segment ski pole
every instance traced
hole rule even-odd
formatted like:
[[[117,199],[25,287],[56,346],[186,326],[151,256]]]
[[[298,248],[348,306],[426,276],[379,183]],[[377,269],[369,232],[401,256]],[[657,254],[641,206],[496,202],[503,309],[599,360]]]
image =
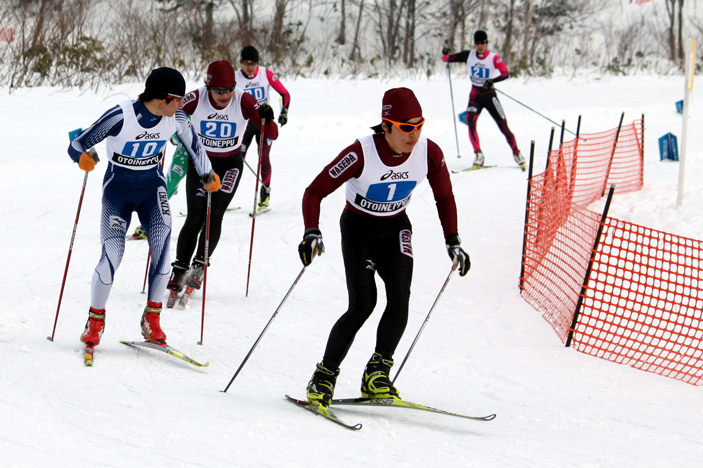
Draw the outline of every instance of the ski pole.
[[[292,291],[299,281],[308,266],[304,266],[279,305],[266,325],[250,350],[236,371],[226,387],[223,391],[225,394],[245,364],[248,360],[259,343],[272,322],[290,295]]]
[[[146,287],[150,262],[150,250],[149,250],[147,258],[145,273],[143,284],[143,289],[140,294],[146,294]]]
[[[252,259],[256,212],[258,198],[260,175],[261,167],[262,163],[263,147],[265,139],[264,138],[265,119],[262,119],[261,130],[261,138],[259,146],[259,158],[257,170],[257,180],[255,186],[255,194],[252,215],[252,226],[250,244],[250,248],[248,265],[247,280],[245,297],[248,297]]]
[[[449,81],[451,101],[452,107],[452,114],[454,126],[455,134],[455,138],[457,150],[457,157],[461,159],[459,148],[457,128],[456,121],[456,114],[454,105],[453,90],[450,71],[450,65],[447,61],[447,72]]]
[[[257,174],[257,172],[253,170],[253,169],[246,161],[246,159],[243,159],[243,160],[245,164],[249,169],[252,173],[252,174],[256,176],[259,181],[263,183],[260,178]]]
[[[499,92],[505,96],[516,102],[531,111],[544,118],[550,122],[556,125],[560,125],[559,124],[540,113],[528,106],[516,99],[512,97],[500,90],[496,88],[493,88],[498,92]],[[565,130],[567,131],[573,135],[576,136],[576,134],[567,129]]]
[[[204,324],[205,313],[207,278],[207,273],[209,261],[209,237],[211,214],[211,203],[212,193],[208,191],[207,200],[207,206],[205,234],[204,257],[203,295],[202,300],[201,329],[200,341],[196,344],[202,345],[203,340]]]
[[[433,311],[446,287],[452,275],[457,268],[459,264],[458,260],[453,263],[453,264],[451,269],[441,289],[428,313],[426,318],[422,325],[413,342],[411,346],[397,371],[391,383],[393,384],[402,370],[410,354],[413,350],[430,317]]]
[[[57,308],[55,320],[51,337],[47,337],[50,341],[54,341],[55,332],[56,328],[65,285],[74,242],[81,210],[85,191],[89,172],[86,171],[84,177],[77,211],[69,247],[67,259],[64,273]]]

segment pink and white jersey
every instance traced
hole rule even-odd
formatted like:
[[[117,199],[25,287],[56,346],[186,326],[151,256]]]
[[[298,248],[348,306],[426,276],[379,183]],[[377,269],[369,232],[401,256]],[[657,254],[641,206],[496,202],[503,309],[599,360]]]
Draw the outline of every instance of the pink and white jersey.
[[[487,53],[483,58],[479,58],[476,50],[472,50],[466,62],[470,75],[471,82],[475,86],[482,87],[486,80],[497,78],[502,74],[498,67],[498,63],[502,63],[502,59],[492,52]]]
[[[268,78],[267,68],[259,66],[256,75],[250,79],[243,74],[241,69],[235,72],[236,88],[241,90],[250,94],[261,104],[268,104],[270,93],[270,88],[271,84]]]
[[[412,193],[416,186],[426,178],[428,170],[428,156],[427,152],[428,144],[426,137],[420,137],[412,152],[406,161],[398,166],[387,166],[381,161],[375,146],[373,135],[359,139],[363,151],[364,165],[361,175],[357,178],[350,178],[346,184],[346,199],[353,206],[361,211],[375,216],[386,217],[395,215],[403,211],[409,203]]]
[[[119,103],[123,113],[123,125],[119,133],[115,136],[108,136],[106,140],[106,146],[110,162],[118,166],[138,170],[145,170],[150,169],[158,165],[165,154],[166,143],[177,130],[176,118],[163,116],[158,124],[151,128],[144,128],[139,124],[135,114],[132,100],[127,100]]]
[[[208,91],[206,87],[200,87],[198,91],[199,99],[196,107],[191,116],[191,120],[202,145],[206,150],[208,154],[217,153],[230,153],[240,147],[248,122],[243,116],[241,102],[243,93],[240,89],[235,89],[234,95],[225,109],[217,109],[213,107],[208,96]]]

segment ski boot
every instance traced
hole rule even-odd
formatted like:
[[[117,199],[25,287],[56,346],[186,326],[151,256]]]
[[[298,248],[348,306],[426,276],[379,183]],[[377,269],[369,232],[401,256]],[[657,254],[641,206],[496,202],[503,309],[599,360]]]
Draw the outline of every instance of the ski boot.
[[[147,301],[147,305],[145,308],[141,321],[141,326],[142,334],[146,341],[154,342],[161,345],[166,345],[166,336],[160,326],[160,314],[162,310],[162,304],[149,301]]]
[[[334,389],[340,370],[332,371],[323,366],[323,363],[318,363],[314,372],[308,384],[307,391],[307,401],[312,404],[317,405],[327,410],[333,397]]]
[[[270,210],[270,196],[271,188],[264,185],[261,186],[259,201],[257,211],[257,215],[261,213],[266,212]]]
[[[131,236],[133,239],[138,240],[146,239],[147,238],[146,233],[141,225],[136,228],[134,232]]]
[[[525,172],[525,160],[522,155],[520,151],[518,151],[518,153],[513,155],[515,162],[519,165],[523,172],[524,170]]]
[[[204,262],[202,258],[196,257],[193,261],[190,269],[186,278],[185,283],[186,287],[191,288],[195,290],[200,290],[203,279],[204,273]]]
[[[474,168],[480,167],[484,165],[485,159],[483,154],[481,150],[479,150],[475,152],[475,156],[474,165],[473,163]]]
[[[374,353],[368,362],[362,378],[361,391],[362,398],[395,399],[400,399],[398,391],[393,385],[389,376],[390,371],[394,363],[392,359],[384,359],[380,353]]]
[[[85,343],[95,346],[99,344],[104,331],[105,323],[104,321],[105,317],[105,309],[97,310],[90,306],[89,315],[84,332],[81,335],[80,340]]]
[[[167,286],[167,290],[178,293],[182,291],[183,289],[185,278],[189,268],[187,263],[183,263],[177,260],[172,263],[172,274]]]

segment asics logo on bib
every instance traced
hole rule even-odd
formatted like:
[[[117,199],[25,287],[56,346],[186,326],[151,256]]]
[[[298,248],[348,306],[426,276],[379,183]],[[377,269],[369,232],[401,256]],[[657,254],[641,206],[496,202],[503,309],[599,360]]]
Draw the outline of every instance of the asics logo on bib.
[[[381,182],[388,179],[393,180],[404,180],[409,178],[409,174],[406,170],[406,172],[395,172],[391,169],[380,178]]]
[[[145,131],[145,132],[135,137],[136,140],[147,139],[156,139],[160,138],[160,133],[155,133],[151,134]]]
[[[215,113],[216,114],[212,114],[207,117],[208,120],[229,120],[229,115],[222,115]]]

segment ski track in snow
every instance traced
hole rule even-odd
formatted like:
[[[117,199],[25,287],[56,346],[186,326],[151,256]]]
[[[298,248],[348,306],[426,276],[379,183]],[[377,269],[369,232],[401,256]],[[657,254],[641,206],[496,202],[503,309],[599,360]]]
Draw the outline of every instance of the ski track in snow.
[[[344,203],[343,189],[323,201],[320,227],[328,250],[310,266],[227,394],[221,393],[302,268],[296,251],[303,232],[301,205],[303,191],[325,164],[379,121],[382,93],[390,87],[409,86],[416,92],[428,121],[422,133],[442,146],[450,170],[466,168],[473,160],[465,126],[457,122],[462,159],[457,159],[447,77],[425,80],[284,80],[293,100],[289,121],[273,146],[272,212],[257,221],[249,297],[245,295],[254,177],[247,171],[232,204],[244,209],[225,215],[222,238],[209,268],[204,343],[199,347],[202,293],[195,293],[187,309],[166,310],[161,320],[171,345],[211,367],[201,370],[162,353],[125,347],[119,339],[140,339],[139,322],[146,299],[141,291],[148,248],[146,242],[129,242],[107,306],[106,329],[92,369],[83,367],[82,346],[78,339],[86,321],[92,272],[100,257],[99,225],[101,180],[106,166],[104,142],[97,148],[102,160],[89,177],[54,342],[45,339],[51,333],[83,176],[66,154],[67,132],[91,123],[121,99],[138,96],[142,84],[122,85],[98,93],[42,87],[9,91],[4,88],[0,157],[5,169],[0,176],[4,300],[0,315],[0,415],[0,467],[237,466],[277,467],[328,466],[353,467],[375,462],[402,467],[621,467],[702,466],[703,408],[698,387],[565,349],[547,322],[520,298],[518,287],[527,173],[497,169],[451,175],[459,211],[460,234],[474,266],[465,278],[454,275],[397,382],[402,397],[431,406],[472,415],[498,414],[493,422],[483,423],[399,409],[342,407],[335,411],[347,422],[364,424],[361,431],[351,432],[286,403],[284,394],[304,398],[306,384],[323,351],[330,328],[347,307],[338,222]],[[685,236],[703,240],[703,155],[702,106],[692,99],[684,207],[675,208],[679,164],[659,161],[657,138],[671,131],[681,140],[681,119],[673,104],[683,96],[683,78],[638,76],[595,80],[513,79],[500,84],[499,89],[574,130],[580,114],[583,134],[614,129],[624,110],[626,123],[645,114],[645,188],[639,193],[615,195],[610,216]],[[417,189],[408,210],[414,229],[415,266],[409,323],[395,357],[399,366],[451,268],[430,188],[426,183]],[[359,333],[342,367],[335,397],[357,397],[363,367],[373,351],[376,327],[386,298],[380,282],[378,308]],[[536,142],[536,168],[543,168],[552,124],[500,94],[510,125],[527,159],[531,140]],[[513,165],[509,147],[486,111],[478,122],[486,164]],[[452,76],[457,113],[463,110],[470,87],[465,75]],[[185,211],[183,188],[172,200],[173,212]],[[183,218],[173,217],[172,257]],[[605,200],[591,207],[599,212]]]

